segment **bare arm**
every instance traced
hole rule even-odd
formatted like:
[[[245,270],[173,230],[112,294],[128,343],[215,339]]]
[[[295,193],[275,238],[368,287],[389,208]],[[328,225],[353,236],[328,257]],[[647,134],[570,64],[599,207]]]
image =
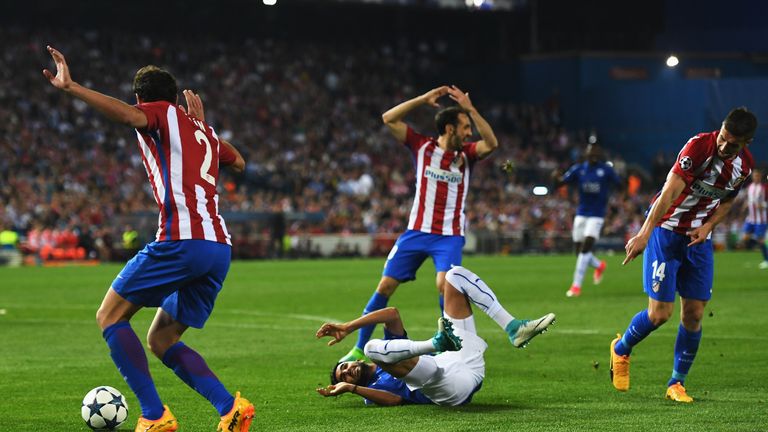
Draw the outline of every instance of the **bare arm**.
[[[354,393],[379,405],[386,406],[393,406],[402,404],[403,400],[400,396],[394,394],[383,390],[379,390],[344,382],[324,387],[318,388],[317,392],[322,395],[327,397],[340,395],[344,393]]]
[[[654,228],[685,188],[686,184],[682,177],[675,173],[670,171],[663,187],[660,195],[654,203],[650,212],[639,232],[627,242],[625,248],[626,252],[626,256],[622,264],[626,264],[642,253]]]
[[[457,86],[451,86],[448,90],[450,98],[457,102],[461,107],[467,111],[482,139],[477,142],[476,150],[480,159],[485,158],[498,148],[498,141],[491,127],[483,117],[479,113],[469,98],[469,94],[462,92]]]
[[[728,215],[734,204],[734,196],[720,201],[716,210],[710,219],[699,227],[691,230],[686,233],[691,239],[691,242],[687,245],[690,246],[704,242],[717,225]]]
[[[192,90],[185,89],[182,93],[185,97],[187,105],[186,111],[190,115],[200,120],[205,121],[204,107],[200,96]],[[229,142],[219,137],[219,142],[235,155],[235,160],[233,163],[226,165],[235,172],[240,173],[244,171],[245,165],[244,159],[239,151]],[[184,106],[179,107],[184,111]]]
[[[232,144],[225,140],[221,138],[219,138],[220,143],[234,153],[236,157],[235,161],[231,164],[227,166],[234,171],[238,173],[242,173],[245,168],[245,163],[244,159],[241,154]]]
[[[401,143],[405,142],[407,131],[407,125],[403,120],[406,114],[419,106],[427,104],[437,107],[441,106],[437,102],[438,98],[448,93],[448,86],[442,86],[431,90],[419,96],[404,102],[390,109],[382,114],[382,120],[386,126],[390,129],[391,134]]]
[[[56,76],[47,69],[42,70],[44,75],[54,87],[66,92],[77,98],[82,100],[109,119],[118,123],[125,124],[138,129],[146,128],[148,122],[146,116],[141,110],[124,102],[85,87],[75,82],[71,79],[67,63],[63,55],[58,51],[52,47],[48,46],[47,48],[53,59],[57,68]]]
[[[393,307],[388,307],[370,313],[346,323],[324,323],[316,333],[317,339],[326,336],[335,338],[327,343],[330,347],[344,339],[347,335],[364,326],[383,323],[388,330],[393,333],[400,334],[404,334],[404,328],[398,310]]]

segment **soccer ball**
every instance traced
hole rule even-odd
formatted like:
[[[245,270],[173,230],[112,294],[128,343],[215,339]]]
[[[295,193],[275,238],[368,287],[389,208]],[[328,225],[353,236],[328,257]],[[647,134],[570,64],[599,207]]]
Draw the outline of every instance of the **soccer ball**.
[[[128,407],[124,396],[115,388],[108,386],[99,386],[88,392],[84,398],[82,403],[81,414],[83,419],[89,427],[95,430],[113,430],[119,427],[126,421],[128,414]]]

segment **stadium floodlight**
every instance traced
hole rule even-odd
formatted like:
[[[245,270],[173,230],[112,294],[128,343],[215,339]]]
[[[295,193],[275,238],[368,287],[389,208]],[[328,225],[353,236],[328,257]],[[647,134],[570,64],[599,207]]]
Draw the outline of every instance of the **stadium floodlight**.
[[[271,6],[276,5],[277,1],[278,0],[263,0],[263,4],[269,6]]]
[[[667,58],[666,63],[666,65],[669,67],[674,67],[678,65],[679,64],[679,60],[675,55],[671,55]]]
[[[533,189],[533,194],[536,196],[546,196],[549,192],[547,187],[545,186],[535,186]]]

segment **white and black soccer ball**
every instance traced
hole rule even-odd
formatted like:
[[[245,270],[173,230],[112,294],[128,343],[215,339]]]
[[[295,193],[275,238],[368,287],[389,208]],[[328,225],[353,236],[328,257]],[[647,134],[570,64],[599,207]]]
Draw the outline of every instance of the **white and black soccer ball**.
[[[113,430],[121,426],[126,420],[128,416],[128,406],[125,398],[119,390],[109,386],[99,386],[88,392],[84,398],[82,403],[81,414],[83,419],[90,428],[96,430]]]

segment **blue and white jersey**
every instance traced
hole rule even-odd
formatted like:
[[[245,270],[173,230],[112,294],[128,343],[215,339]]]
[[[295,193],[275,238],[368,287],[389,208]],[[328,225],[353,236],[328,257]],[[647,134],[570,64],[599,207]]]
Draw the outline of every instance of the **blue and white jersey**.
[[[593,165],[588,162],[584,162],[573,165],[564,175],[562,180],[566,183],[578,185],[579,195],[579,204],[576,214],[580,216],[597,217],[604,218],[606,210],[608,199],[612,186],[616,186],[620,185],[621,181],[611,166],[603,162],[598,162]]]
[[[395,377],[378,367],[377,366],[374,376],[373,381],[368,387],[373,389],[382,390],[398,395],[403,399],[403,404],[432,404],[434,403],[419,390],[410,390],[404,381]],[[375,403],[365,398],[365,404],[375,404]]]
[[[386,391],[400,396],[403,400],[403,404],[432,404],[434,403],[419,390],[410,390],[404,381],[393,376],[377,366],[371,384],[366,386],[369,388]],[[401,339],[407,338],[407,332],[401,336],[390,332],[384,327],[384,340]],[[368,406],[376,403],[365,398],[365,402]]]

